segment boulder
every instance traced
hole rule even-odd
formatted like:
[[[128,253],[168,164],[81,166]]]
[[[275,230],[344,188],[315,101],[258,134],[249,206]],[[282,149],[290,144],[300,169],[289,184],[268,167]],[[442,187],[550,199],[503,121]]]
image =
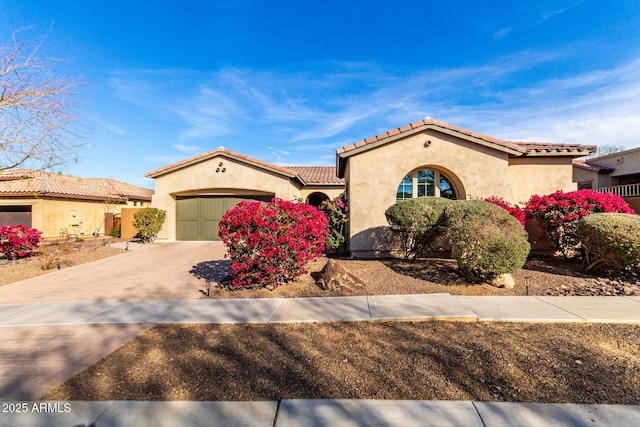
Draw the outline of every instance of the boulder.
[[[510,274],[502,274],[489,283],[495,287],[502,288],[513,289],[515,285],[515,281],[512,275]]]
[[[365,286],[364,281],[346,270],[342,264],[338,261],[333,259],[329,259],[320,274],[316,284],[324,290],[343,293],[351,293],[357,288]]]

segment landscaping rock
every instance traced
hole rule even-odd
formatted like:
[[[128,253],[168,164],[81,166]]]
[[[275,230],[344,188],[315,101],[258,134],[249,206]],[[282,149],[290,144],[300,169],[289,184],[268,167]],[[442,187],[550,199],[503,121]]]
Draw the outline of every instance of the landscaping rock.
[[[546,294],[556,296],[614,296],[618,295],[633,296],[640,295],[640,283],[634,275],[628,281],[620,279],[596,278],[589,278],[572,283],[568,285],[562,285],[547,289]]]
[[[502,274],[495,279],[491,282],[489,283],[493,286],[500,288],[513,289],[515,286],[515,281],[512,275],[510,274]]]
[[[347,271],[339,262],[333,259],[329,259],[323,269],[320,273],[320,277],[317,281],[317,285],[324,290],[343,293],[348,293],[352,292],[357,288],[365,286],[365,284],[363,280]]]

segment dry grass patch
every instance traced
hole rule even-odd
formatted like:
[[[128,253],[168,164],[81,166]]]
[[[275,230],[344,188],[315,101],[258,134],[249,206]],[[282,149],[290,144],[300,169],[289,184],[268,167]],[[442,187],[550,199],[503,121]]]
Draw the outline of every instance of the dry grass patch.
[[[351,323],[242,325],[164,325],[153,328],[45,395],[44,399],[65,400],[268,400],[301,398],[470,400],[640,404],[640,326],[620,324],[552,324],[417,322],[358,322]]]

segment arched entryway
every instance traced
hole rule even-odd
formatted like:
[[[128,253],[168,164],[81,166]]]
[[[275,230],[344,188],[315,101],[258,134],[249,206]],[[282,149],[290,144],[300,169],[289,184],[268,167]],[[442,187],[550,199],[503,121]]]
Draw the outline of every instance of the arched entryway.
[[[306,203],[307,203],[315,207],[317,207],[321,205],[325,200],[329,200],[329,198],[325,193],[319,192],[315,192],[310,194],[307,198]]]

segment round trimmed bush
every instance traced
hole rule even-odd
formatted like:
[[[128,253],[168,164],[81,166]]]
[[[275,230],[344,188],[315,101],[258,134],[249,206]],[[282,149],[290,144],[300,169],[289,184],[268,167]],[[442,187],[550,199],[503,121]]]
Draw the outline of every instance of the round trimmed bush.
[[[595,213],[578,220],[577,234],[585,250],[585,271],[611,269],[619,273],[634,271],[640,271],[640,219],[638,215],[615,213]]]
[[[429,251],[441,250],[443,245],[439,224],[441,217],[446,206],[454,202],[447,198],[427,196],[400,201],[388,208],[385,213],[388,223],[393,230],[402,233],[405,256],[416,256]]]
[[[579,191],[566,192],[560,191],[544,196],[535,195],[530,198],[525,209],[527,215],[535,217],[546,231],[547,235],[561,253],[567,258],[575,257],[581,254],[582,248],[577,234],[578,220],[591,214],[603,212],[633,214],[634,212],[621,196],[610,193],[601,193],[591,190],[584,189]]]
[[[452,246],[452,256],[457,262],[461,275],[471,282],[480,282],[493,280],[501,274],[512,273],[521,268],[526,261],[530,248],[525,231],[518,221],[504,209],[491,203],[480,200],[469,200],[467,201],[455,201],[445,208],[443,220],[446,229],[445,234]]]

